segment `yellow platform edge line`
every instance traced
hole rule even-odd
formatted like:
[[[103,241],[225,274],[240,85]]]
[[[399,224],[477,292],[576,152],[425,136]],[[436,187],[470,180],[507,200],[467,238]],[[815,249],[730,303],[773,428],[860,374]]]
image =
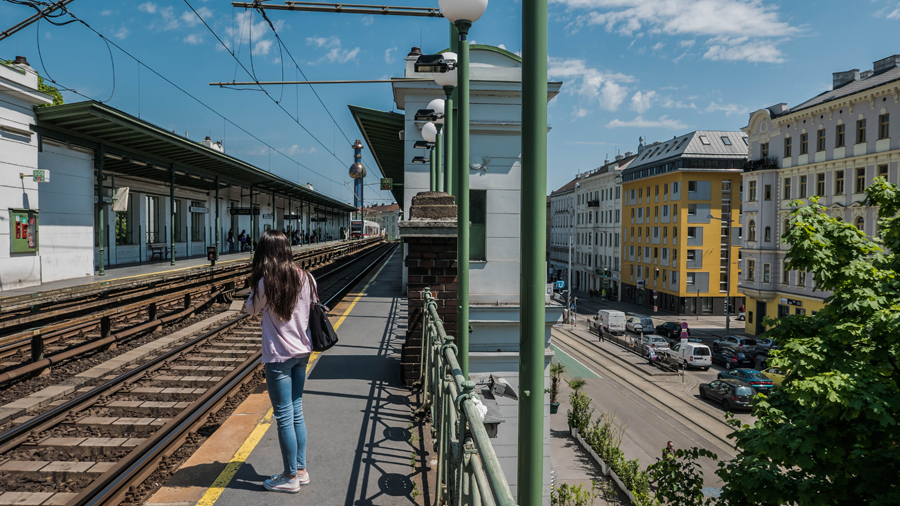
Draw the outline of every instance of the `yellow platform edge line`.
[[[266,414],[260,421],[226,466],[203,496],[195,506],[213,506],[230,483],[240,468],[261,440],[272,423],[273,413],[273,408],[270,407]],[[333,329],[338,330],[352,310],[366,292],[369,287],[380,274],[393,256],[393,252],[369,281],[362,291],[354,299],[335,324]],[[312,352],[307,368],[308,373],[321,352]]]

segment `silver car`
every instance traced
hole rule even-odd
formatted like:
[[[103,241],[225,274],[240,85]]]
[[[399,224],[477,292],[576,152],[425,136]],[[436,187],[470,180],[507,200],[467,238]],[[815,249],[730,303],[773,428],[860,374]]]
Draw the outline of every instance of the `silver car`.
[[[755,353],[758,351],[757,342],[755,338],[740,337],[731,335],[727,335],[713,342],[713,351],[716,352],[723,348],[732,348],[738,351],[749,353]]]
[[[626,330],[628,330],[636,333],[647,332],[652,332],[656,329],[654,328],[652,318],[638,315],[628,316],[626,320]]]
[[[669,349],[669,344],[667,340],[661,336],[654,334],[645,334],[639,338],[641,343],[646,347],[652,347],[656,349]]]

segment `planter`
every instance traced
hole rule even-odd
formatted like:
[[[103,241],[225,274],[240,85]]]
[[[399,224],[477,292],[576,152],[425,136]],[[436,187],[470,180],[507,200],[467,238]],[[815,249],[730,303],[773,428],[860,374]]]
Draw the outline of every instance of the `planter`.
[[[556,402],[558,403],[551,403],[550,406],[550,414],[557,414],[559,409],[560,403]]]
[[[633,494],[625,485],[615,472],[610,468],[610,476],[623,492],[627,495],[630,500],[632,504],[638,504]]]
[[[601,469],[603,475],[610,476],[622,492],[624,492],[631,502],[631,504],[637,505],[638,503],[633,494],[625,485],[612,468],[601,458],[597,454],[584,440],[581,436],[577,428],[570,427],[570,433],[582,447],[588,452],[591,457],[598,465]]]

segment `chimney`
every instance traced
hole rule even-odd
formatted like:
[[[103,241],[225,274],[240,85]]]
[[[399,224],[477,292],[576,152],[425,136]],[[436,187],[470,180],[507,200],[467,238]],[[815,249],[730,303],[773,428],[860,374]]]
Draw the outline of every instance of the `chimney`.
[[[207,135],[203,141],[202,140],[202,145],[205,147],[212,149],[213,144],[210,137],[208,136]]]
[[[14,61],[13,62],[14,65],[20,65],[30,67],[29,63],[27,61],[26,57],[22,56],[16,56]]]
[[[621,154],[617,154],[615,157],[615,159],[617,162],[623,159],[624,157],[625,156]]]
[[[860,73],[860,80],[863,80],[868,78],[874,75],[874,70],[868,70]]]
[[[848,70],[850,71],[839,72],[833,73],[833,90],[837,89],[849,83],[859,80],[860,76],[859,73],[859,69]]]
[[[415,62],[417,61],[418,57],[422,55],[421,51],[419,47],[412,47],[410,51],[405,59],[405,77],[409,78],[416,77],[423,77],[427,75],[430,76],[430,74],[426,74],[418,75],[415,71]]]
[[[623,155],[626,157],[630,157],[635,153],[632,151],[628,151]]]
[[[900,55],[892,55],[892,56],[876,61],[873,64],[874,75],[878,75],[892,69],[900,66]]]

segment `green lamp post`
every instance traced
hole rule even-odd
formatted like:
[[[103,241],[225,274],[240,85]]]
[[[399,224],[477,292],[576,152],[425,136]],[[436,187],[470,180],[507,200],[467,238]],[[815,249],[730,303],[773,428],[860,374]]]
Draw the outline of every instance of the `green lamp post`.
[[[457,85],[458,71],[454,68],[446,72],[434,72],[433,77],[435,83],[442,87],[445,94],[442,107],[443,113],[443,128],[441,132],[444,142],[444,170],[443,179],[445,192],[452,196],[455,195],[455,173],[453,146],[455,129],[454,131],[453,111],[454,105],[452,95]],[[458,58],[457,54],[452,52],[441,53],[445,60],[456,62]],[[436,102],[432,101],[429,107]]]
[[[431,147],[429,152],[430,164],[430,191],[439,191],[438,186],[439,175],[437,157],[435,154],[436,142],[438,135],[438,129],[434,122],[428,121],[422,128],[421,133],[424,140],[431,144]]]

